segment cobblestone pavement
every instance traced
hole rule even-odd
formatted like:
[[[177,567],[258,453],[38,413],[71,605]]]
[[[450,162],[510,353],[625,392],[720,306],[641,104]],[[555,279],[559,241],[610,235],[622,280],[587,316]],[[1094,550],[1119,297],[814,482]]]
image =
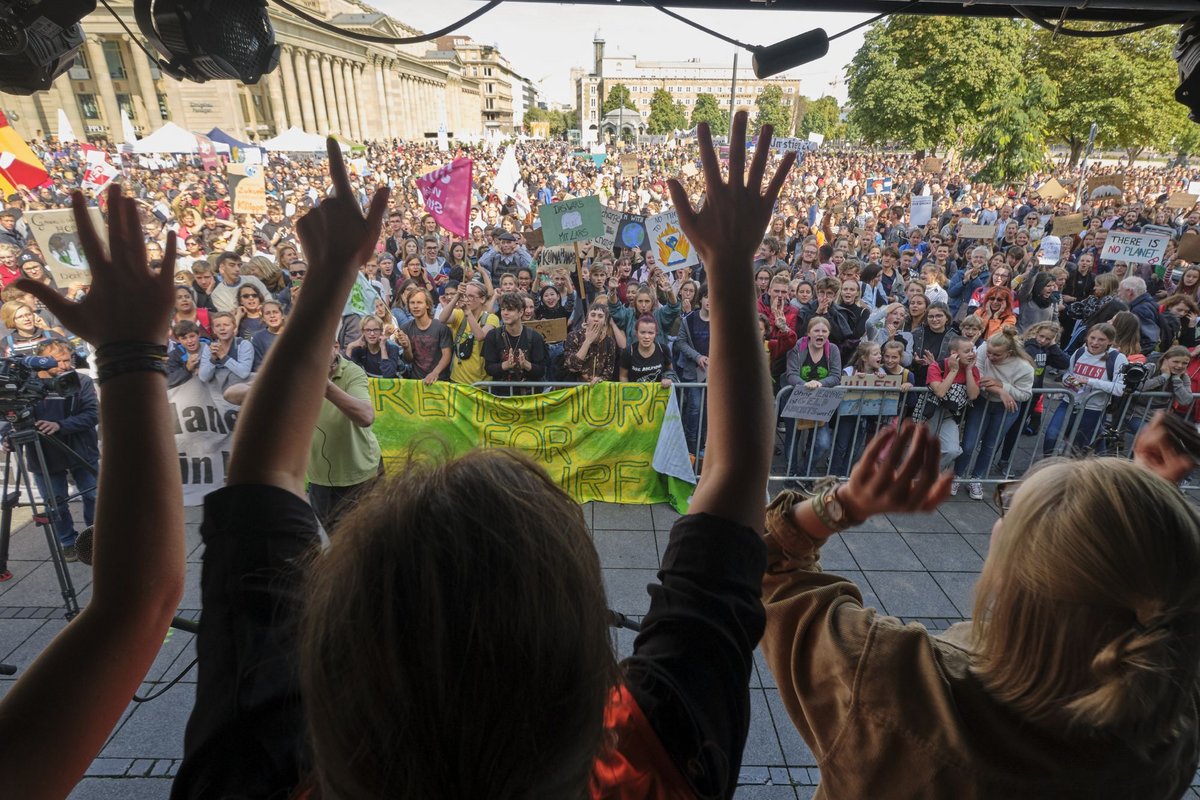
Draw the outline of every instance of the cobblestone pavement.
[[[856,580],[867,603],[907,622],[916,621],[940,631],[970,614],[972,592],[986,553],[995,511],[985,502],[967,500],[965,491],[934,513],[883,517],[832,538],[822,551],[824,568]],[[158,800],[168,797],[170,780],[179,766],[185,724],[194,699],[195,671],[191,670],[160,698],[142,705],[132,704],[71,798],[78,800]],[[28,525],[27,514],[16,518],[9,566],[14,577],[0,584],[0,661],[25,668],[64,625],[60,593],[48,556],[43,531]],[[812,796],[820,777],[814,758],[787,718],[771,677],[760,655],[751,682],[751,726],[736,798],[740,800],[799,800]],[[648,609],[647,584],[653,581],[676,512],[665,506],[635,506],[594,503],[584,507],[603,563],[611,608],[636,619]],[[162,688],[191,662],[195,650],[191,635],[172,630],[141,688],[142,695]],[[188,509],[188,578],[180,614],[192,618],[199,616],[200,545],[198,531],[199,509]],[[70,570],[83,605],[91,592],[89,567],[73,563]],[[623,630],[614,632],[614,643],[621,655],[629,654],[634,634]],[[0,696],[12,685],[13,678],[0,679]],[[1200,799],[1200,789],[1194,785],[1190,794]]]

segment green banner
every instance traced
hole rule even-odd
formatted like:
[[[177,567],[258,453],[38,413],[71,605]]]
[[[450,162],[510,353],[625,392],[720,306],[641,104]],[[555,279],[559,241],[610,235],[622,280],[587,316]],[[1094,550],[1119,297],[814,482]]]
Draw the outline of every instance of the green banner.
[[[578,502],[598,501],[633,504],[669,503],[683,513],[694,486],[682,479],[687,473],[687,458],[677,406],[669,389],[655,383],[602,383],[516,397],[498,397],[473,386],[443,382],[427,385],[415,380],[380,379],[370,381],[376,417],[373,429],[379,441],[386,467],[406,458],[458,457],[477,447],[507,447],[522,451],[545,468],[553,480]]]

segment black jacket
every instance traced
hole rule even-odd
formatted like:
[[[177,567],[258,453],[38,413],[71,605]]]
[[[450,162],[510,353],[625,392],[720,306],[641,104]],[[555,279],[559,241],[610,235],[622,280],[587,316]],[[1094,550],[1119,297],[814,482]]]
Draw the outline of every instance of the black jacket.
[[[34,411],[36,420],[57,422],[61,429],[52,436],[79,455],[89,465],[95,467],[99,460],[98,431],[98,401],[94,383],[91,377],[79,374],[80,389],[77,394],[67,397],[47,397],[36,404]],[[62,472],[81,465],[77,459],[51,443],[43,442],[42,449],[47,469],[51,472]]]

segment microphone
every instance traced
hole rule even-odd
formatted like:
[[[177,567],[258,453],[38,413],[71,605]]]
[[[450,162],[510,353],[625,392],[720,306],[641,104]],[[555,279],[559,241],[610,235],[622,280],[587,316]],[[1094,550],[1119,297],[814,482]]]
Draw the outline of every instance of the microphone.
[[[181,631],[195,635],[199,633],[199,620],[191,620],[178,616],[174,616],[169,626]]]
[[[57,367],[58,363],[56,359],[45,356],[27,356],[13,359],[22,365],[28,368],[39,371],[52,369]]]
[[[89,566],[93,565],[94,549],[94,526],[89,526],[78,535],[75,545],[77,556],[81,562]]]

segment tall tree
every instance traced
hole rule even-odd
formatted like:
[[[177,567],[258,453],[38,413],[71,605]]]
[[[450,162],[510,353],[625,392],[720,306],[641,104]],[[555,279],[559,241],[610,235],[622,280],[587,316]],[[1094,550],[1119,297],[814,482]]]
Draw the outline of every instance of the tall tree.
[[[816,132],[830,139],[837,138],[838,131],[841,126],[840,111],[836,98],[829,96],[825,96],[809,103],[800,123],[798,131],[799,135],[804,136]]]
[[[683,106],[675,102],[667,90],[658,87],[653,93],[650,104],[650,112],[647,122],[647,132],[654,135],[668,134],[677,129],[687,128],[687,116]]]
[[[632,97],[628,87],[621,83],[617,83],[610,88],[607,95],[601,105],[601,117],[612,111],[623,107],[631,109],[635,109]]]
[[[983,166],[974,179],[983,182],[997,184],[1023,179],[1031,173],[1042,169],[1048,162],[1046,145],[1050,110],[1057,105],[1057,86],[1041,71],[1027,78],[1019,73],[1009,89],[995,97],[979,113],[990,123],[982,128],[964,154],[968,160],[982,162]]]
[[[758,132],[766,124],[771,124],[780,135],[792,130],[792,116],[791,109],[784,104],[782,89],[776,85],[768,85],[757,97],[755,103],[757,111],[754,121],[754,134]]]
[[[1029,25],[1000,19],[930,16],[893,16],[870,27],[848,70],[852,122],[868,142],[898,142],[920,149],[936,149],[955,142],[961,137],[971,140],[976,130],[987,124],[978,112],[1010,84],[1021,67]]]
[[[701,122],[707,122],[713,135],[724,135],[728,134],[729,120],[728,113],[720,109],[718,101],[714,95],[707,93],[701,93],[697,97],[691,113],[690,124],[692,128]]]

